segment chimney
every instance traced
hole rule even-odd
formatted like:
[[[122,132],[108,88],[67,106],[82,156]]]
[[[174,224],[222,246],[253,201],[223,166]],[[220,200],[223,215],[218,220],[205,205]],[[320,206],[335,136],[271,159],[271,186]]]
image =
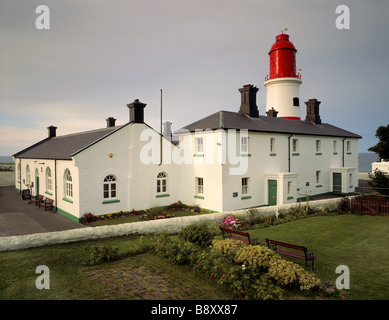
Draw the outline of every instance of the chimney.
[[[139,123],[144,123],[144,109],[146,105],[138,100],[140,99],[135,99],[133,103],[127,104],[128,109],[129,107],[130,118],[130,122]]]
[[[53,126],[49,126],[48,128],[47,126],[48,132],[48,136],[49,138],[53,138],[56,137],[56,131],[57,127]]]
[[[268,117],[273,117],[277,118],[278,111],[276,111],[272,106],[272,109],[269,109],[266,113]]]
[[[163,136],[170,141],[172,141],[172,137],[171,124],[173,124],[169,121],[165,121],[163,124]]]
[[[319,106],[321,102],[316,99],[310,99],[305,103],[307,107],[307,110],[306,117],[305,121],[310,122],[316,124],[321,124],[321,121],[319,113]]]
[[[245,114],[251,117],[259,117],[259,113],[258,108],[256,104],[256,94],[259,89],[250,84],[249,84],[242,86],[244,87],[238,90],[241,94],[241,104],[239,112],[241,114]]]
[[[110,117],[106,119],[107,124],[107,128],[112,127],[116,126],[115,125],[115,123],[116,119],[112,117]]]

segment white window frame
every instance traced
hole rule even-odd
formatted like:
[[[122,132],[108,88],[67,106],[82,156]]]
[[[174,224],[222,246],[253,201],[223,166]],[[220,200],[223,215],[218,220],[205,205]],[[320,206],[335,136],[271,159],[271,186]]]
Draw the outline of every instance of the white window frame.
[[[320,184],[321,182],[321,170],[317,170],[316,173],[316,184]]]
[[[271,153],[275,153],[275,138],[270,138],[270,151]]]
[[[248,154],[249,152],[249,137],[241,137],[240,142],[240,150],[241,154]]]
[[[116,199],[117,197],[117,179],[115,175],[110,174],[105,177],[103,183],[103,197],[105,200]]]
[[[72,199],[73,197],[73,184],[72,177],[71,173],[69,169],[66,169],[64,175],[64,197],[67,199]]]
[[[29,186],[31,181],[30,170],[30,168],[28,164],[26,167],[26,185]]]
[[[51,192],[52,190],[52,178],[51,171],[50,167],[47,167],[46,170],[45,179],[46,177],[46,190],[47,192]]]
[[[298,149],[299,149],[298,146],[298,139],[292,139],[292,151],[293,153],[297,153],[299,152]]]
[[[160,194],[168,192],[168,183],[167,179],[168,179],[167,175],[165,172],[161,172],[157,175],[157,179],[156,190],[157,194]]]
[[[333,153],[337,153],[337,141],[335,140],[333,140]]]
[[[351,141],[346,141],[346,148],[347,152],[351,152]]]
[[[287,184],[287,192],[288,196],[292,195],[293,182],[292,181],[288,181]]]
[[[195,137],[195,154],[203,154],[204,152],[204,138],[202,137]]]
[[[245,195],[249,193],[249,177],[242,177],[242,195]]]
[[[196,190],[196,194],[201,195],[205,194],[204,193],[204,179],[201,177],[197,177],[195,178]]]
[[[319,153],[321,152],[321,140],[316,140],[316,152]]]

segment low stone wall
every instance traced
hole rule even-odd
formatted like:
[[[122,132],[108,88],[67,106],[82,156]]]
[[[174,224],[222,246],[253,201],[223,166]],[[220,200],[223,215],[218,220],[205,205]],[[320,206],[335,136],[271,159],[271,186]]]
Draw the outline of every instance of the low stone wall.
[[[0,186],[14,186],[15,184],[15,173],[11,171],[0,171]]]
[[[237,217],[241,215],[247,215],[247,210],[240,210],[236,211],[226,212],[183,217],[179,217],[170,219],[158,220],[130,223],[108,226],[90,227],[56,232],[32,234],[28,235],[5,237],[0,237],[0,251],[15,250],[65,243],[129,235],[136,234],[144,234],[162,232],[175,233],[179,232],[182,228],[191,224],[212,223],[219,224],[229,215],[233,215]],[[309,202],[309,207],[318,210],[337,210],[341,202],[342,198],[335,198],[331,199],[319,200]],[[279,215],[277,214],[299,204],[290,205],[255,208],[260,215],[265,216]],[[305,202],[300,204],[305,207]]]

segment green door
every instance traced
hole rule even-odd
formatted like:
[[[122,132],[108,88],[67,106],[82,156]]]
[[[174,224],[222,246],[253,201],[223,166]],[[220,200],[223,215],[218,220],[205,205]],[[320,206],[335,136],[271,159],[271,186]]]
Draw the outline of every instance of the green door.
[[[268,180],[268,204],[271,205],[277,205],[277,181],[275,180]]]
[[[333,173],[333,194],[341,194],[342,192],[342,174],[340,173]]]
[[[36,183],[35,181],[36,187],[35,185],[36,189],[36,195],[40,194],[39,193],[39,176],[36,177]]]

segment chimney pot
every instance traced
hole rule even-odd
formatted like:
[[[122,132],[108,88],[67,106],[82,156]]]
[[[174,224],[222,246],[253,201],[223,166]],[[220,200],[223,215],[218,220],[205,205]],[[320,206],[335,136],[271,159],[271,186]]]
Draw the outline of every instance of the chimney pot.
[[[277,111],[273,108],[269,110],[266,112],[266,113],[268,117],[273,117],[277,118],[278,111]]]
[[[112,117],[110,117],[106,119],[107,124],[107,128],[110,127],[114,127],[115,125],[116,119]]]
[[[259,117],[259,113],[258,108],[256,104],[256,96],[257,92],[259,89],[250,84],[249,84],[242,86],[244,87],[238,90],[241,94],[241,104],[239,112],[241,114],[245,114],[251,117]]]
[[[57,127],[53,126],[49,126],[48,128],[47,126],[48,132],[48,136],[49,138],[53,138],[56,137],[56,131]]]
[[[139,99],[135,99],[133,103],[127,104],[128,109],[129,107],[130,118],[130,122],[139,123],[144,123],[144,109],[146,105],[146,104],[139,101]]]
[[[306,117],[305,121],[310,122],[316,124],[321,124],[321,119],[319,113],[319,106],[321,102],[316,99],[310,99],[305,103],[307,107],[307,110]]]

